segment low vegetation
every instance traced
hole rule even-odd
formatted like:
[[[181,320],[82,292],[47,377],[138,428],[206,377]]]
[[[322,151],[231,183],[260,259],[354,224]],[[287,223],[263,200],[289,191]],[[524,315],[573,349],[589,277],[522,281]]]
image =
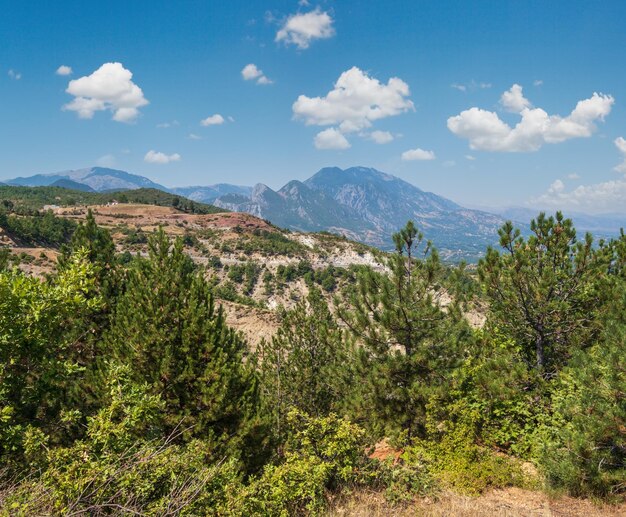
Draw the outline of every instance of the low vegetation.
[[[86,192],[57,187],[28,187],[0,185],[0,199],[7,200],[5,207],[19,212],[41,210],[47,205],[71,206],[86,205],[100,205],[114,202],[127,203],[149,204],[174,208],[183,212],[194,214],[209,214],[226,212],[226,210],[210,205],[190,200],[186,198],[155,189],[146,188],[108,192]]]
[[[500,249],[488,249],[473,278],[461,268],[447,268],[411,221],[394,238],[396,252],[385,257],[385,268],[314,269],[305,258],[272,273],[253,260],[226,267],[217,256],[202,268],[187,256],[184,235],[173,241],[162,230],[148,234],[146,255],[117,254],[110,232],[98,226],[90,214],[65,241],[55,273],[41,279],[22,273],[0,252],[0,501],[0,515],[318,515],[327,512],[332,501],[363,489],[383,494],[390,508],[406,508],[419,498],[451,491],[474,496],[490,488],[515,487],[556,491],[619,503],[626,493],[626,235],[608,242],[593,242],[591,235],[579,240],[571,222],[557,213],[555,217],[538,216],[527,239],[507,223],[500,231]],[[292,277],[304,280],[309,294],[280,312],[281,326],[275,335],[252,351],[241,335],[230,328],[215,297],[225,285],[211,280],[219,269],[237,296],[259,289],[273,290]],[[478,297],[487,306],[486,324],[479,330],[468,325],[463,313]],[[288,241],[259,233],[270,248],[297,252]]]

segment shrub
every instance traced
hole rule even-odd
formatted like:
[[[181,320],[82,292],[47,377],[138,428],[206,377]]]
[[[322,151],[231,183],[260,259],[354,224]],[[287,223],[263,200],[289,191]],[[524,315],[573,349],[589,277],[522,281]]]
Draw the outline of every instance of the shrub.
[[[279,464],[266,466],[260,477],[254,480],[246,490],[242,503],[246,514],[278,515],[282,516],[320,513],[326,505],[325,492],[356,480],[360,467],[364,461],[363,444],[364,431],[356,425],[334,415],[318,418],[313,418],[294,409],[287,417],[290,430],[283,461]]]
[[[24,481],[0,502],[0,511],[21,515],[78,514],[100,515],[121,514],[162,515],[166,514],[193,515],[212,513],[226,505],[226,495],[239,485],[236,462],[215,459],[212,446],[208,442],[195,440],[185,445],[175,444],[176,433],[161,438],[158,428],[158,414],[163,405],[159,398],[149,394],[147,386],[136,385],[130,380],[128,368],[113,366],[109,383],[111,402],[88,421],[86,437],[65,448],[51,448],[45,452],[47,467],[40,478]],[[45,439],[39,436],[39,449],[45,451]],[[37,444],[33,442],[30,453],[34,454]]]
[[[407,448],[402,457],[408,465],[417,468],[426,469],[439,483],[469,495],[478,495],[488,488],[501,488],[509,486],[529,487],[531,482],[524,473],[519,462],[513,458],[497,454],[487,448],[478,446],[468,436],[451,434],[439,442],[420,440],[413,445]]]

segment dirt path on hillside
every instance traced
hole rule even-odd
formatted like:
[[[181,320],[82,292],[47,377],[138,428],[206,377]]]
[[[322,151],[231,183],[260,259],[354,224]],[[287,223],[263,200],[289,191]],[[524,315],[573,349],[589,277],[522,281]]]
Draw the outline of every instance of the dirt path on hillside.
[[[438,500],[427,498],[421,499],[416,503],[403,508],[393,507],[386,504],[383,495],[379,493],[360,491],[347,498],[336,501],[328,516],[363,517],[388,517],[392,516],[404,517],[413,516],[436,517],[597,517],[626,517],[626,502],[618,506],[604,505],[597,505],[588,500],[568,497],[551,498],[545,493],[513,488],[488,491],[478,497],[467,497],[451,493],[441,495]]]

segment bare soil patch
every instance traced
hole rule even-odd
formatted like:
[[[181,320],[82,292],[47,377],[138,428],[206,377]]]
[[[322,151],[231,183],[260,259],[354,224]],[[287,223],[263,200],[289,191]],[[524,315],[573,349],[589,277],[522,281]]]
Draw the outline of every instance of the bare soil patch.
[[[508,488],[489,491],[478,497],[469,497],[451,493],[442,494],[437,498],[424,498],[404,507],[391,506],[387,504],[382,494],[377,492],[361,491],[340,498],[334,502],[328,514],[332,516],[361,517],[417,516],[432,517],[481,517],[485,516],[514,517],[620,517],[626,516],[626,504],[616,505],[597,504],[589,500],[564,497],[553,498],[544,493],[516,488]]]

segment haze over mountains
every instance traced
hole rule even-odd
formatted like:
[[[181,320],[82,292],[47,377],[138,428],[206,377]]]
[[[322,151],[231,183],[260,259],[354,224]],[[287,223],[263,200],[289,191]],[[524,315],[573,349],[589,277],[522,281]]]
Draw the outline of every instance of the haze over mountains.
[[[277,191],[259,182],[254,187],[225,184],[169,188],[141,176],[118,170],[96,167],[83,169],[16,178],[5,182],[12,185],[35,186],[58,186],[75,189],[103,191],[145,188],[153,188],[177,194],[200,202],[209,203],[234,211],[250,213],[282,227],[300,231],[330,231],[386,250],[392,246],[390,236],[410,219],[414,220],[427,239],[431,239],[446,259],[472,259],[481,254],[487,246],[498,242],[497,230],[507,218],[526,225],[537,211],[523,208],[504,210],[499,214],[465,208],[446,198],[423,190],[403,180],[372,168],[354,167],[343,170],[336,167],[324,168],[305,181],[292,180]],[[619,231],[620,217],[579,216],[580,230],[594,230],[604,236]]]

